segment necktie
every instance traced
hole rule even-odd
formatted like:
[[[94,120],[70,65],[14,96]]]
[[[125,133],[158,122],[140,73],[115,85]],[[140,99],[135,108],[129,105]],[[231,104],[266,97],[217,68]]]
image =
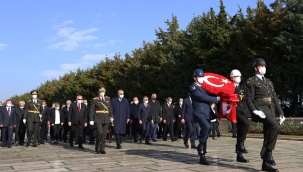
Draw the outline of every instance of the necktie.
[[[148,105],[146,103],[145,107],[148,109]]]
[[[8,107],[8,113],[10,117],[10,107]]]
[[[168,108],[170,108],[170,105],[168,103]]]
[[[78,110],[80,113],[80,104],[78,104]]]
[[[263,82],[267,85],[265,78],[266,77],[262,77]]]

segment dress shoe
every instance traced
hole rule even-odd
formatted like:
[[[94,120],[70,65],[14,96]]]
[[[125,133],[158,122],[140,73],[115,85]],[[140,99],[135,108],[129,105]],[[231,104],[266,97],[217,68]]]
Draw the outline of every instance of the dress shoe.
[[[172,142],[177,141],[175,139],[171,139]]]
[[[76,143],[75,141],[75,145],[78,145],[77,141]]]
[[[163,141],[167,141],[167,139],[163,139]]]
[[[152,144],[147,140],[146,142],[145,140],[145,144],[150,145]]]
[[[218,133],[217,137],[221,137],[223,135],[219,134]]]
[[[70,143],[70,147],[74,147],[72,143]]]
[[[190,147],[193,149],[197,149],[198,148],[194,145]]]
[[[17,143],[16,142],[15,146],[19,146],[21,144]]]
[[[117,145],[117,149],[121,149],[123,147],[121,145]]]
[[[37,145],[35,144],[33,144],[33,147],[37,147]]]
[[[64,143],[67,143],[66,139],[65,141],[64,139]]]
[[[40,144],[46,144],[44,142],[40,142]]]
[[[78,146],[78,148],[83,149],[85,148],[82,146]]]
[[[207,161],[207,158],[206,160],[205,155],[201,155],[200,158],[200,159],[199,163],[203,165],[211,165],[211,163]]]
[[[188,148],[189,148],[189,145],[188,144],[184,144],[185,147]]]
[[[272,167],[270,164],[263,160],[262,167],[262,171],[277,172],[279,172],[279,170]]]
[[[107,153],[103,150],[101,150],[100,152],[101,154],[105,154]]]
[[[243,153],[238,153],[237,156],[237,160],[236,158],[237,162],[249,163],[248,162],[250,161],[246,159],[245,159],[242,154]]]
[[[11,148],[13,146],[9,145],[8,144],[7,148]]]
[[[215,138],[214,136],[213,140],[217,140],[216,136]]]
[[[157,140],[156,139],[152,139],[153,142],[157,142]]]
[[[134,140],[134,143],[138,143],[138,140]]]
[[[49,141],[47,140],[49,139],[45,138],[46,141]]]
[[[27,142],[26,145],[26,147],[29,147],[29,142]]]
[[[142,140],[140,138],[139,143],[142,144]]]
[[[24,143],[20,143],[20,146],[24,146]]]

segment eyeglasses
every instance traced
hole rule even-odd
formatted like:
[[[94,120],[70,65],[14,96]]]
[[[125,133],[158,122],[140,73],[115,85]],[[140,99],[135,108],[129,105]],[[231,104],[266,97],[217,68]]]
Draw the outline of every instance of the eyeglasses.
[[[79,100],[83,100],[81,99],[76,99]]]

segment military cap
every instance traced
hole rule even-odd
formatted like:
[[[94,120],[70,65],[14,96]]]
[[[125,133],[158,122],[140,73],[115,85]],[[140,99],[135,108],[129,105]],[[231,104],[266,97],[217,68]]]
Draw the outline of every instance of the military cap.
[[[102,92],[106,92],[106,89],[103,87],[102,87],[97,91]]]
[[[37,95],[38,93],[38,91],[37,90],[33,90],[29,93],[32,95]]]

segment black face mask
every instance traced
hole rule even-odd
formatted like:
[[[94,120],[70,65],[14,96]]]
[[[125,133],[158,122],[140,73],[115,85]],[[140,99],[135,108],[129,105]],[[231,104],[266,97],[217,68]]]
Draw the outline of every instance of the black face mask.
[[[157,100],[155,99],[157,98],[152,98],[153,101]]]

